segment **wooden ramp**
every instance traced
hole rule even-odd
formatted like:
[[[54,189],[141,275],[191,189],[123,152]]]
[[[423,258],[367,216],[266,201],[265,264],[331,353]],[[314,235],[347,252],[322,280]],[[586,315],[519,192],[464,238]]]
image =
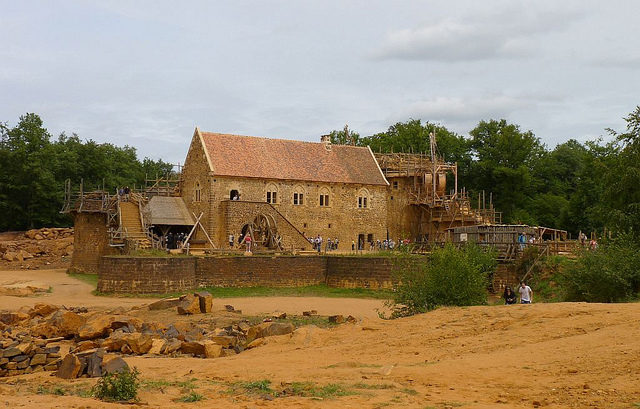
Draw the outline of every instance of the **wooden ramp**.
[[[121,228],[124,233],[125,238],[135,242],[137,248],[142,249],[152,248],[151,243],[143,229],[139,206],[133,202],[121,202],[119,203],[121,215]]]

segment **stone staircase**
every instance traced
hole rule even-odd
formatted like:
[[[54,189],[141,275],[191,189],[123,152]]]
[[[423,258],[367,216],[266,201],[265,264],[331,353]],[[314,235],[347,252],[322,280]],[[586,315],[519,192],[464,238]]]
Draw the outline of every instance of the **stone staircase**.
[[[147,249],[152,247],[151,243],[146,234],[143,228],[138,204],[131,202],[120,202],[121,222],[121,228],[124,233],[124,237],[129,240],[135,242],[137,249]]]

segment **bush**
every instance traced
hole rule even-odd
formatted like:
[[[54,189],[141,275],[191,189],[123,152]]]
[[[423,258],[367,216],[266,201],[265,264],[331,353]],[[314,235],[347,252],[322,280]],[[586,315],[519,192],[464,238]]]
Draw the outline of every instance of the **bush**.
[[[627,236],[623,236],[605,245],[594,251],[587,250],[583,251],[575,265],[567,271],[563,280],[566,287],[566,301],[607,302],[616,302],[629,300],[638,296],[640,289],[640,247]]]
[[[122,371],[105,375],[98,381],[93,390],[93,395],[99,399],[107,401],[131,401],[136,399],[139,386],[139,382],[138,377],[139,373],[135,367],[133,371],[131,371],[127,368]]]
[[[488,279],[495,269],[497,263],[495,249],[486,250],[474,244],[469,244],[459,249],[449,243],[443,248],[437,248],[426,258],[399,254],[394,264],[394,270],[399,283],[391,304],[393,311],[392,317],[404,316],[428,311],[440,306],[465,306],[486,304]]]

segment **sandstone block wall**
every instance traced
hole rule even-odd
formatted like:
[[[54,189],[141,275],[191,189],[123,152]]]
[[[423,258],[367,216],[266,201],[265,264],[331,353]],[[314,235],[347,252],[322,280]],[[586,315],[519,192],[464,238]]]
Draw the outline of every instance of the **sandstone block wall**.
[[[394,284],[392,259],[381,257],[371,258],[367,257],[327,257],[327,269],[326,282],[329,287],[354,288],[381,289],[392,289]]]
[[[217,287],[248,287],[259,286],[282,287],[291,287],[324,284],[326,273],[326,257],[289,257],[285,256],[271,257],[251,256],[253,257],[202,257],[197,259],[195,274],[198,285],[206,287],[212,286]]]
[[[224,215],[224,236],[227,237],[232,233],[236,238],[236,243],[240,236],[241,230],[244,225],[252,222],[258,214],[263,214],[273,216],[276,222],[277,230],[282,237],[282,241],[284,249],[311,250],[312,246],[302,235],[300,231],[281,215],[277,209],[271,204],[264,202],[259,202],[237,201],[226,200],[221,203],[221,210]]]
[[[186,291],[198,287],[195,278],[195,267],[196,259],[192,257],[128,257],[108,256],[101,259],[97,290],[103,292],[128,293],[166,293]]]
[[[252,287],[256,286],[291,287],[324,284],[334,287],[355,288],[388,289],[393,287],[392,264],[388,258],[314,256],[234,257],[116,257],[110,256],[102,258],[99,271],[98,290],[102,292],[129,293],[168,293],[185,291],[199,287]]]

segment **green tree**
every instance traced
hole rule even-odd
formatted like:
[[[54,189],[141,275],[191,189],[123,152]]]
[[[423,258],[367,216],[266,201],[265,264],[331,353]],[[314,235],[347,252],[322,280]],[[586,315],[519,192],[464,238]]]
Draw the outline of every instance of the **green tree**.
[[[35,114],[29,113],[20,117],[19,123],[11,129],[5,124],[0,125],[0,182],[0,212],[3,216],[0,220],[0,229],[5,230],[11,228],[24,229],[43,225],[52,222],[51,214],[56,198],[56,185],[52,170],[54,162],[51,152],[50,134],[43,126],[42,120]]]
[[[360,138],[360,134],[349,129],[347,124],[342,130],[333,130],[330,134],[330,140],[332,144],[345,145],[353,145],[360,146],[361,139]]]
[[[625,118],[627,125],[626,133],[618,133],[610,129],[609,131],[616,139],[614,146],[616,154],[609,167],[604,179],[606,181],[604,191],[603,200],[601,204],[601,212],[607,226],[615,232],[622,233],[628,233],[640,242],[640,105],[634,111]]]
[[[531,131],[522,132],[517,125],[508,123],[504,120],[491,120],[480,122],[470,133],[472,138],[471,145],[476,160],[473,164],[472,171],[475,189],[494,193],[493,199],[495,207],[503,212],[505,221],[514,223],[523,222],[536,222],[531,217],[527,208],[528,203],[533,195],[535,186],[532,168],[535,162],[540,158],[544,151],[544,147]]]

